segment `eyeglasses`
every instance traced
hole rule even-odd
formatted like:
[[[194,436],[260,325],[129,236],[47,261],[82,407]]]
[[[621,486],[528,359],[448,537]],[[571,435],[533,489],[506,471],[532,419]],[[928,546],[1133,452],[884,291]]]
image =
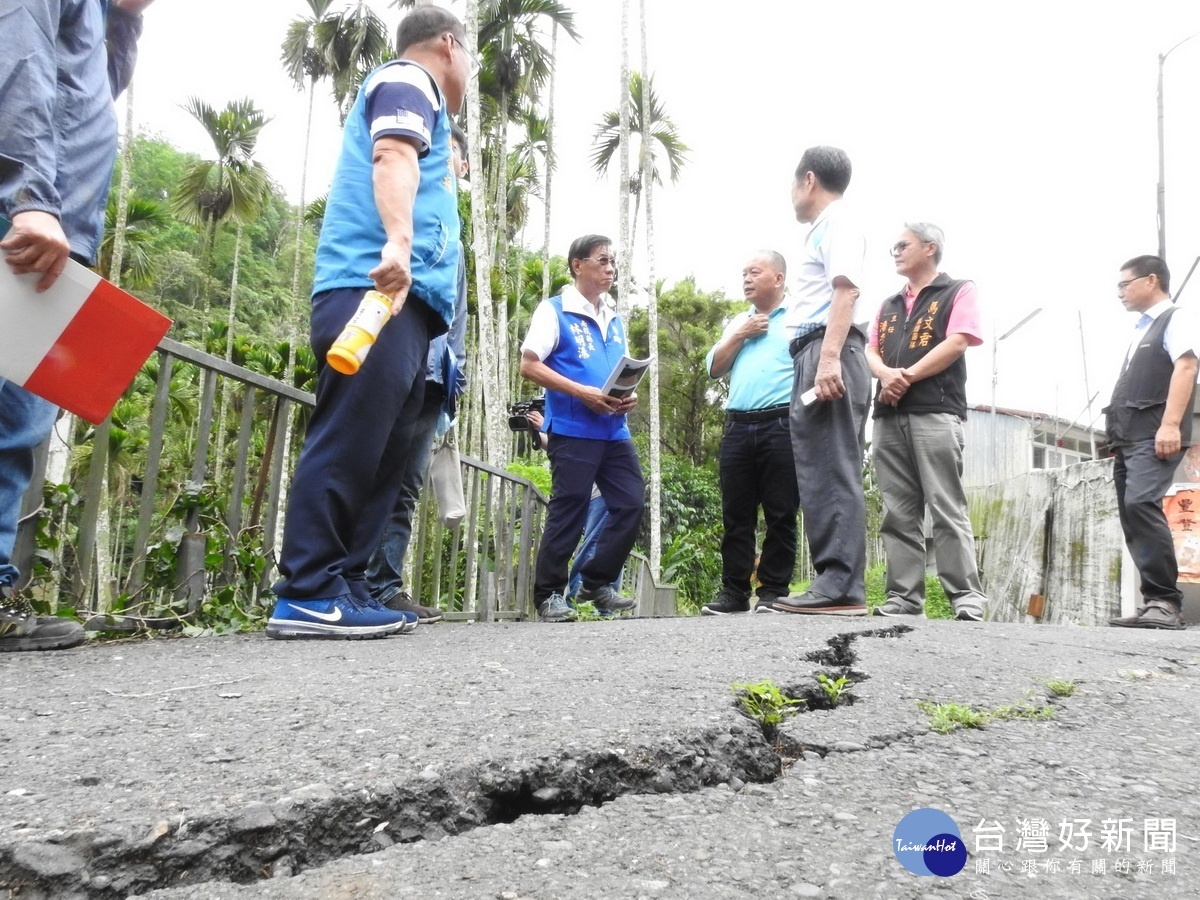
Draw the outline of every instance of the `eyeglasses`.
[[[889,251],[890,255],[895,255],[901,253],[915,242],[909,241],[900,241],[891,247]],[[932,243],[925,241],[919,241],[915,243],[925,244]]]
[[[1150,277],[1150,275],[1146,275],[1144,276],[1139,276],[1135,278],[1118,282],[1117,285],[1119,291],[1124,291],[1129,285],[1138,280]]]
[[[470,67],[470,74],[473,78],[480,71],[481,65],[479,59],[463,44],[459,38],[452,33],[449,33],[451,40],[459,46],[468,59]]]
[[[580,258],[583,260],[596,261],[602,269],[611,266],[615,271],[618,266],[618,262],[616,257],[604,256],[600,257],[592,257]]]

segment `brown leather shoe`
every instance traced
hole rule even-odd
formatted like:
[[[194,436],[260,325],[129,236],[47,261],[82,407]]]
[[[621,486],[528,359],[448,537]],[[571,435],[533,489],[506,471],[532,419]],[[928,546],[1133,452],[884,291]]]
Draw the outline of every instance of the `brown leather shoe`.
[[[1142,607],[1133,616],[1114,618],[1110,620],[1109,625],[1115,627],[1138,628],[1166,630],[1184,630],[1187,626],[1182,621],[1179,611],[1165,604],[1152,603]]]

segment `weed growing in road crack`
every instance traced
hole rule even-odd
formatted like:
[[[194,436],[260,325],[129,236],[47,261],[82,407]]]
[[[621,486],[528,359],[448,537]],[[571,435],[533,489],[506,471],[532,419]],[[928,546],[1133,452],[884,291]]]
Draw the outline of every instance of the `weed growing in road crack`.
[[[818,683],[832,706],[836,707],[845,700],[854,685],[847,676],[841,676],[834,679],[824,673],[818,673],[817,678]]]
[[[735,683],[732,687],[733,692],[738,695],[738,708],[748,717],[759,723],[763,728],[773,730],[787,717],[796,713],[804,700],[786,696],[777,684],[769,680],[763,680],[756,683]]]

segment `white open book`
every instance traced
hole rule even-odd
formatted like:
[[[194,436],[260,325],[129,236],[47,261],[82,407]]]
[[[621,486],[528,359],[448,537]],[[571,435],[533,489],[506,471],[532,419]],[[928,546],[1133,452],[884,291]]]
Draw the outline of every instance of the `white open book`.
[[[639,360],[624,356],[616,364],[602,388],[603,393],[614,398],[625,399],[633,393],[649,366],[652,359]]]

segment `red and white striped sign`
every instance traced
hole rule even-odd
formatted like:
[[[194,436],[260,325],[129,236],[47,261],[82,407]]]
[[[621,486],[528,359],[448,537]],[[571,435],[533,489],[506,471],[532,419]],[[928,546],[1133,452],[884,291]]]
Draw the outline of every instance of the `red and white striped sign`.
[[[105,418],[170,326],[171,320],[72,260],[51,288],[40,295],[33,289],[40,276],[35,274],[17,276],[0,260],[0,376],[96,424]]]

